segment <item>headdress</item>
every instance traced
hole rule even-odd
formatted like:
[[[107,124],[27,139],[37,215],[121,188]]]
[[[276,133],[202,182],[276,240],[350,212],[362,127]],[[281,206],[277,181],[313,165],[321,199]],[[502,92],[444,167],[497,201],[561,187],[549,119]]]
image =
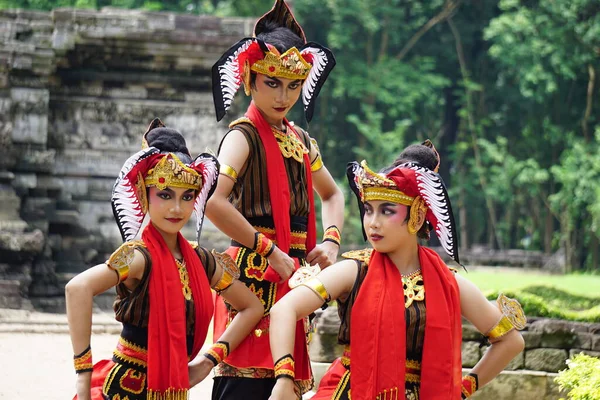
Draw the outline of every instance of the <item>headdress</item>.
[[[287,4],[282,0],[276,0],[272,9],[258,20],[254,28],[253,37],[244,38],[227,50],[213,66],[212,73],[213,97],[217,120],[221,120],[229,108],[237,91],[243,82],[247,94],[249,94],[251,71],[274,77],[305,80],[302,89],[302,98],[304,105],[306,119],[310,122],[314,111],[315,100],[330,72],[335,65],[335,58],[330,50],[314,42],[307,42],[303,30],[297,22]],[[257,38],[269,22],[273,22],[279,26],[288,28],[305,43],[300,49],[293,47],[281,54],[275,47]]]
[[[361,218],[364,216],[364,202],[372,200],[382,200],[406,205],[411,207],[411,220],[419,207],[426,210],[426,219],[433,227],[446,253],[455,261],[460,264],[458,252],[457,233],[449,197],[441,176],[437,173],[416,163],[409,162],[399,165],[384,175],[373,172],[367,165],[365,160],[361,164],[354,162],[348,164],[347,175],[351,188],[357,197]],[[366,234],[363,225],[363,234],[366,240]]]
[[[148,147],[146,136],[152,129],[164,126],[159,119],[155,119],[150,125],[142,142],[143,149],[131,156],[124,164],[114,185],[111,199],[114,216],[124,241],[128,241],[134,239],[141,227],[144,218],[148,210],[146,191],[148,186],[155,186],[161,190],[167,187],[175,187],[198,190],[198,195],[195,200],[194,209],[197,219],[196,230],[198,240],[200,235],[207,200],[215,189],[219,170],[218,162],[214,156],[204,153],[197,156],[191,164],[184,164],[175,153],[162,153],[156,147]]]

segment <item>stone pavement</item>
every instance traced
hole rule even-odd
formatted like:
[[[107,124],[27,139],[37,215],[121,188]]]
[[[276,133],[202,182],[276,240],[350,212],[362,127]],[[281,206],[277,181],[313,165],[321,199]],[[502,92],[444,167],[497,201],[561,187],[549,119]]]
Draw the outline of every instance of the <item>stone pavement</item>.
[[[0,376],[0,400],[70,400],[74,395],[75,377],[72,364],[72,351],[65,314],[50,314],[18,310],[0,309],[0,358],[2,365]],[[95,361],[111,357],[117,342],[120,325],[110,313],[94,313],[93,321],[92,347]],[[212,379],[208,378],[190,391],[190,400],[199,400],[210,399]]]

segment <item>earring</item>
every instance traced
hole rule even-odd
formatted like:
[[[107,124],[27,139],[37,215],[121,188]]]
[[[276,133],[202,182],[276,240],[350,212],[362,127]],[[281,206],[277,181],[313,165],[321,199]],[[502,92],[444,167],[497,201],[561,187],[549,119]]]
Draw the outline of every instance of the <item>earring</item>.
[[[242,78],[244,87],[244,92],[246,96],[250,96],[251,92],[250,83],[250,77],[251,73],[250,72],[250,68],[248,60],[246,60],[244,64],[244,69],[242,74]]]
[[[146,193],[146,189],[144,179],[141,174],[142,173],[138,173],[138,177],[137,181],[135,185],[136,190],[136,194],[139,202],[140,204],[142,214],[146,214],[148,210],[148,201]]]
[[[426,206],[423,199],[418,195],[413,201],[410,211],[410,217],[408,223],[407,229],[409,233],[413,235],[417,233],[420,229],[419,222],[419,210],[426,211]]]

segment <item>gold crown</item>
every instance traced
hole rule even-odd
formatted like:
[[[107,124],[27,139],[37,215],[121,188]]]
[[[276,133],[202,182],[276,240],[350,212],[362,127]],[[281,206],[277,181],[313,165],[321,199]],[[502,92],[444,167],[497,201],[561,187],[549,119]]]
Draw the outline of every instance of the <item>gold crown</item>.
[[[296,47],[291,48],[281,55],[274,47],[270,46],[270,51],[266,53],[263,59],[255,62],[250,68],[252,71],[266,75],[270,77],[277,77],[295,80],[300,79],[302,80],[307,78],[312,65],[306,61]]]
[[[362,202],[373,201],[387,201],[402,204],[410,207],[413,204],[414,198],[407,195],[398,189],[394,181],[384,176],[373,171],[367,166],[367,163],[364,159],[361,163],[361,167],[356,176],[356,183],[359,190]]]
[[[202,187],[202,176],[195,170],[187,166],[173,153],[168,153],[151,169],[148,172],[145,179],[145,187],[154,186],[161,190],[167,187],[173,187],[198,190]]]

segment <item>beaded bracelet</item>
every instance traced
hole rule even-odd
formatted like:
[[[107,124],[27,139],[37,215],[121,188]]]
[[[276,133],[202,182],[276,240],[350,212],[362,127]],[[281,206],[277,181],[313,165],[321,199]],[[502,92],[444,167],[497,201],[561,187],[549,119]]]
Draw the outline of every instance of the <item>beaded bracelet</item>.
[[[74,367],[77,374],[85,372],[91,372],[93,369],[92,357],[91,346],[89,345],[83,352],[78,355],[74,355]]]
[[[328,241],[332,242],[340,246],[341,242],[341,233],[339,229],[334,225],[330,225],[325,231],[323,237],[323,242]]]
[[[286,378],[294,380],[295,378],[295,364],[294,359],[291,354],[287,354],[279,359],[275,364],[274,369],[275,379]]]
[[[202,354],[213,362],[215,366],[222,362],[229,354],[229,343],[225,341],[218,341],[213,344],[207,352]]]
[[[464,376],[462,381],[461,388],[461,393],[462,399],[466,399],[472,396],[477,390],[479,385],[478,382],[478,378],[477,374],[469,373],[468,375]]]
[[[275,249],[275,245],[272,240],[268,238],[263,234],[259,232],[255,232],[255,240],[253,250],[257,253],[266,258],[270,256]]]

